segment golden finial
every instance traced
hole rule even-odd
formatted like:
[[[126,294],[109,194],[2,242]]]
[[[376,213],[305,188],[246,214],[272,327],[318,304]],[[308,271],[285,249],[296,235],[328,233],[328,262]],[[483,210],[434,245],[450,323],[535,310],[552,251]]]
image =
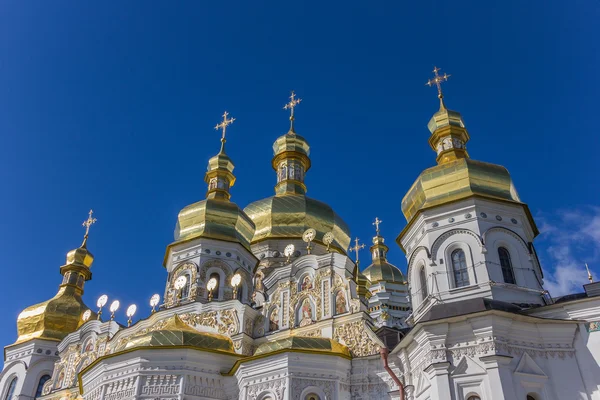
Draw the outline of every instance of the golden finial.
[[[593,283],[593,279],[592,275],[590,271],[587,263],[585,263],[585,265],[588,275],[588,280],[591,282],[589,283]]]
[[[294,110],[297,105],[303,100],[299,98],[294,97],[296,96],[294,91],[292,91],[291,94],[290,98],[290,102],[285,105],[284,108],[286,110],[290,109],[290,132],[294,133],[294,121],[295,119],[294,114]]]
[[[83,247],[85,247],[89,233],[90,226],[95,223],[97,222],[97,218],[93,218],[93,210],[90,209],[88,217],[83,223],[82,226],[86,228],[84,239],[82,246]]]
[[[443,76],[441,76],[437,73],[441,70],[440,69],[436,67],[434,67],[434,78],[429,80],[426,84],[427,85],[431,87],[434,85],[437,87],[438,93],[438,97],[440,100],[440,105],[445,108],[445,106],[443,102],[443,96],[441,84],[442,83],[448,80],[448,79],[451,75],[446,74],[445,72]]]
[[[356,264],[360,263],[359,262],[359,250],[364,248],[365,246],[364,244],[360,244],[359,246],[359,239],[357,236],[355,239],[355,246],[350,248],[349,250],[354,251],[355,251],[356,255]]]
[[[380,229],[379,226],[383,221],[378,219],[378,217],[377,216],[373,224],[376,228],[376,233],[378,237],[380,233]]]
[[[229,114],[226,110],[222,116],[223,117],[223,121],[215,126],[215,130],[222,130],[222,134],[221,143],[222,143],[221,150],[222,152],[224,149],[224,145],[226,141],[225,137],[226,135],[226,130],[227,126],[231,125],[235,120],[235,118],[231,118],[229,119],[227,118]]]

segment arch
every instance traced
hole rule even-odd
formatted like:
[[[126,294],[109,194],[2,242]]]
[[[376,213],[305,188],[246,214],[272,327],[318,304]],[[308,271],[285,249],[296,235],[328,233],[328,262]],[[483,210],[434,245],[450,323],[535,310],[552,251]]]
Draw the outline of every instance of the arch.
[[[512,284],[516,284],[515,276],[511,260],[510,253],[506,247],[499,247],[498,250],[499,259],[504,281],[506,283]]]
[[[417,246],[411,253],[409,257],[407,273],[407,276],[411,277],[411,271],[413,263],[416,257],[420,250],[425,250],[427,256],[431,261],[431,254],[429,250],[426,246]]]
[[[276,394],[274,392],[270,391],[263,391],[255,398],[258,400],[275,400],[278,398]]]
[[[511,230],[504,227],[498,226],[493,226],[485,231],[482,236],[482,239],[485,246],[487,243],[487,237],[490,232],[495,231],[502,231],[508,234],[518,240],[521,244],[528,254],[531,254],[531,250],[526,241],[519,235],[515,232]]]
[[[5,395],[4,400],[11,400],[16,390],[16,387],[18,382],[18,378],[19,377],[15,376],[11,378]]]
[[[465,252],[461,247],[457,249],[453,250],[450,257],[452,274],[455,288],[469,286],[470,282]]]
[[[44,384],[49,380],[50,380],[51,376],[49,374],[45,374],[39,379],[38,383],[34,397],[36,398],[42,395],[43,389]]]
[[[329,400],[322,389],[316,386],[308,386],[301,392],[300,399],[303,400]],[[312,396],[314,397],[309,397]]]
[[[459,234],[466,234],[472,236],[476,241],[480,247],[483,247],[483,240],[474,232],[470,230],[466,229],[453,229],[438,237],[434,242],[432,246],[431,255],[432,260],[436,261],[437,257],[437,253],[439,249],[445,240],[454,235]]]
[[[171,281],[174,283],[177,278],[181,276],[186,276],[187,279],[186,284],[181,291],[181,299],[192,298],[193,300],[196,296],[197,289],[195,283],[196,282],[199,269],[195,263],[188,261],[179,264],[173,271]]]

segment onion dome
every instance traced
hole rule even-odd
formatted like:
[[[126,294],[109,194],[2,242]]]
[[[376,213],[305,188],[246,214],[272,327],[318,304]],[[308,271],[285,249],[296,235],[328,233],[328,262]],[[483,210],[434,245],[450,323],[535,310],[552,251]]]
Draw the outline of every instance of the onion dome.
[[[288,351],[295,352],[338,355],[347,358],[351,357],[350,350],[345,346],[332,339],[319,337],[290,336],[285,338],[261,344],[255,351],[254,356],[264,355]]]
[[[122,350],[127,350],[136,348],[155,347],[170,347],[174,346],[181,347],[188,347],[202,350],[217,351],[235,354],[232,340],[226,336],[219,334],[198,331],[182,321],[178,315],[174,315],[168,319],[164,326],[159,329],[129,339]]]
[[[220,152],[209,160],[205,181],[208,185],[208,191],[205,199],[185,207],[179,213],[174,235],[175,241],[179,242],[202,237],[239,243],[247,249],[250,249],[250,242],[254,234],[255,225],[244,211],[234,203],[230,202],[230,188],[235,184],[235,178],[233,174],[234,164],[225,152],[225,138],[223,133]],[[224,123],[216,126],[225,131],[225,127],[232,122],[233,118],[227,120],[228,113],[224,113]]]
[[[376,236],[373,239],[373,244],[370,248],[372,256],[372,264],[363,271],[363,274],[368,278],[371,283],[376,283],[381,281],[404,284],[406,280],[401,270],[387,261],[387,253],[389,249],[387,245],[384,244],[384,238],[380,235],[378,231]]]
[[[305,175],[311,166],[310,156],[310,147],[305,138],[297,134],[294,129],[294,118],[293,111],[290,120],[290,130],[276,140],[273,146],[274,154],[271,165],[277,174],[277,183],[275,187],[275,196],[270,197],[251,203],[244,210],[256,225],[256,230],[252,240],[253,244],[262,241],[272,239],[300,239],[305,231],[310,228],[315,229],[317,233],[314,241],[323,244],[323,236],[328,232],[332,232],[334,236],[334,241],[330,246],[344,253],[350,244],[350,232],[348,226],[333,210],[329,205],[306,196]],[[289,104],[297,105],[299,101],[292,92],[292,100]]]
[[[437,153],[437,165],[423,171],[402,200],[402,211],[409,224],[420,211],[470,197],[479,197],[521,204],[530,216],[529,210],[526,205],[521,202],[509,173],[503,166],[470,159],[466,146],[470,137],[460,113],[447,109],[443,97],[439,84],[449,76],[439,77],[435,68],[436,78],[428,83],[438,84],[438,95],[440,102],[440,108],[433,116],[429,122],[428,127],[431,133],[429,140],[430,147]],[[530,218],[535,231],[537,232],[532,218]]]
[[[66,264],[60,267],[60,272],[63,276],[63,280],[56,295],[50,300],[28,307],[19,314],[17,321],[18,337],[16,343],[22,343],[34,339],[42,339],[56,341],[60,341],[69,334],[75,331],[84,322],[82,318],[84,312],[89,309],[82,300],[84,282],[90,280],[92,276],[90,269],[94,259],[93,255],[87,248],[88,231],[81,246],[67,253]],[[92,219],[90,210],[90,216],[86,222],[90,225],[96,219]]]

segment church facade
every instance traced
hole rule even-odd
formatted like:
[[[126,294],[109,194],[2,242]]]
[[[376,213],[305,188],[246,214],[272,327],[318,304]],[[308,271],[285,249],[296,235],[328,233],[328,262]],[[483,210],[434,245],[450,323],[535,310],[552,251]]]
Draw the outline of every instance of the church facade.
[[[63,400],[72,399],[101,400],[154,399],[177,400],[223,399],[266,400],[397,399],[408,400],[513,400],[600,399],[600,284],[590,281],[582,293],[555,299],[544,290],[542,270],[533,243],[538,231],[528,207],[521,200],[505,167],[470,159],[466,146],[470,137],[460,114],[445,107],[440,85],[448,76],[436,75],[430,83],[438,87],[440,107],[429,123],[431,147],[437,155],[437,165],[423,171],[404,197],[401,209],[408,223],[396,240],[406,255],[406,275],[386,258],[388,249],[376,218],[370,265],[360,271],[358,251],[365,246],[351,239],[349,227],[329,205],[306,196],[305,177],[311,167],[309,142],[294,130],[294,110],[300,101],[293,93],[286,107],[291,113],[289,131],[274,141],[272,165],[276,180],[274,196],[255,201],[243,209],[231,201],[230,188],[235,184],[234,165],[225,150],[225,132],[233,120],[226,112],[217,128],[222,130],[221,150],[208,161],[206,198],[183,208],[177,218],[174,241],[167,246],[163,264],[168,273],[164,294],[152,296],[153,313],[148,317],[126,327],[113,320],[116,303],[105,309],[106,297],[91,309],[82,300],[85,283],[91,279],[92,254],[88,249],[88,231],[94,220],[90,212],[82,245],[68,253],[57,294],[53,298],[25,309],[18,317],[16,342],[5,347],[4,367],[0,375],[0,400],[25,399]]]

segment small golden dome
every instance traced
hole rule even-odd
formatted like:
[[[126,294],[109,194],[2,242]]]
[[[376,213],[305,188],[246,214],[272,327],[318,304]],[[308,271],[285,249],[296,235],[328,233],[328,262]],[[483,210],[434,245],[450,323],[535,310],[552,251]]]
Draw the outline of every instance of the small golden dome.
[[[233,174],[234,166],[231,160],[225,153],[225,139],[224,136],[221,140],[221,148],[218,154],[209,160],[207,172],[204,179],[208,185],[208,190],[206,199],[184,207],[179,213],[174,235],[176,242],[202,237],[239,243],[250,251],[250,242],[254,234],[254,224],[248,216],[236,204],[229,201],[230,197],[229,189],[235,184],[235,178]],[[225,113],[224,118],[229,114]]]
[[[94,258],[87,249],[85,239],[82,246],[67,253],[66,264],[59,269],[64,277],[63,282],[60,286],[57,294],[50,300],[28,307],[19,314],[17,321],[18,337],[16,343],[20,343],[37,338],[49,340],[60,341],[70,333],[74,332],[83,322],[82,315],[88,308],[82,300],[84,282],[92,277],[90,269]]]
[[[313,353],[319,353],[339,355],[348,358],[352,357],[349,348],[332,339],[319,337],[290,336],[285,338],[261,344],[255,351],[254,356],[270,354],[271,353],[285,351],[293,351]]]
[[[209,350],[226,352],[236,354],[231,339],[223,335],[212,333],[198,331],[185,323],[176,314],[169,318],[164,326],[160,329],[152,331],[128,340],[123,350],[131,349],[141,347],[161,347],[180,346],[193,347],[202,350]]]
[[[363,273],[369,280],[372,283],[380,282],[380,281],[396,283],[405,283],[405,278],[403,274],[400,269],[386,261],[371,264],[368,268],[363,271]]]
[[[269,239],[300,239],[305,231],[310,227],[317,231],[315,242],[322,243],[323,236],[328,232],[332,232],[334,236],[334,241],[330,246],[344,252],[349,246],[351,239],[349,227],[333,210],[329,205],[300,194],[290,194],[281,196],[274,196],[251,203],[244,210],[254,223],[256,228],[252,243],[258,242]]]

